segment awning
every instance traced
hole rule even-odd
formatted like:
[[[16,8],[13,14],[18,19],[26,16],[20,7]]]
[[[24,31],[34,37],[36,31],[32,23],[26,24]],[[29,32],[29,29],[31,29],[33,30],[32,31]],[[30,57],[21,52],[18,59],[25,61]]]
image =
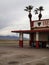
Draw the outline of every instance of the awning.
[[[24,33],[29,34],[37,32],[49,32],[49,29],[46,29],[42,30],[15,30],[10,32],[17,33]]]

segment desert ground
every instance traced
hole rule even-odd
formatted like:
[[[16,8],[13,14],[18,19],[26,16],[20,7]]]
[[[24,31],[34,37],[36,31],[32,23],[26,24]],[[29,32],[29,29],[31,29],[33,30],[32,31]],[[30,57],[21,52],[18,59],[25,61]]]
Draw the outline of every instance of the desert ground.
[[[0,40],[0,46],[19,46],[19,40]],[[24,40],[23,42],[24,44],[22,45],[26,46],[29,46],[29,41],[28,40]]]
[[[17,40],[18,41],[14,40],[0,40],[0,65],[49,65],[49,49],[45,48],[47,49],[43,48],[38,49],[34,48],[30,48],[29,46],[29,42],[28,41],[24,41],[24,47],[22,48],[20,48],[18,43],[20,42]]]

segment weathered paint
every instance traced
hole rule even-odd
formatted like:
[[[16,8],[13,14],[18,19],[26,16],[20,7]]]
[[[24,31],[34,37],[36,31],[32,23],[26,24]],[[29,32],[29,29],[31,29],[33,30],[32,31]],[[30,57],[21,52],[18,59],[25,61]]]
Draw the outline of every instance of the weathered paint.
[[[23,47],[23,33],[20,33],[19,38],[20,38],[19,41],[19,47]]]

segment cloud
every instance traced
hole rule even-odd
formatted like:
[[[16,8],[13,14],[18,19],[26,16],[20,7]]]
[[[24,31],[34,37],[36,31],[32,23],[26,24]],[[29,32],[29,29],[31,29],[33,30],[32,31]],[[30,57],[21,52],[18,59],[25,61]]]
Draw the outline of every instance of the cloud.
[[[11,31],[18,30],[29,30],[30,29],[30,25],[29,24],[25,22],[25,24],[23,23],[12,24],[12,25],[5,27],[1,29],[0,30],[0,35],[16,35],[16,33],[12,33]],[[15,22],[15,21],[14,20],[14,22]]]
[[[21,0],[20,2],[17,0],[4,0],[0,1],[0,21],[1,25],[0,23],[0,28],[4,28],[2,27],[9,25],[11,23],[13,22],[11,21],[17,20],[15,21],[20,21],[21,17],[23,16],[21,10],[22,12],[21,8],[22,10],[22,4],[20,4]]]
[[[28,19],[28,13],[24,11],[24,8],[30,4],[33,5],[34,7],[32,11],[32,20],[35,20],[36,19],[38,20],[38,16],[34,14],[34,10],[36,7],[43,6],[44,7],[44,11],[42,13],[43,14],[43,20],[44,18],[49,18],[49,7],[48,6],[49,6],[49,0],[0,0],[0,31],[2,29],[2,32],[6,31],[9,28],[10,30],[12,30],[11,27],[12,26],[12,28],[15,27],[14,29],[18,30],[18,29],[27,29],[27,28],[30,29],[29,27],[29,19]],[[8,33],[7,31],[6,33]],[[7,28],[7,29],[4,28]],[[16,28],[16,27],[18,27]],[[15,26],[16,26],[16,27]]]

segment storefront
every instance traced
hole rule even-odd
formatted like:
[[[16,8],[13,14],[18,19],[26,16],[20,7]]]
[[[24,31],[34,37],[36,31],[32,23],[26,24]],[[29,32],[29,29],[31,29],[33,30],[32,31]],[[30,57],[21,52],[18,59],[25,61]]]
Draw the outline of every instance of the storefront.
[[[30,41],[29,46],[32,47],[41,48],[45,48],[48,43],[49,46],[49,19],[46,19],[42,20],[39,21],[37,20],[31,22],[31,30],[15,30],[11,32],[17,33],[21,34],[19,35],[20,37],[19,42],[19,46],[22,47],[23,47],[23,34],[26,33],[24,34],[29,34],[30,36]]]

